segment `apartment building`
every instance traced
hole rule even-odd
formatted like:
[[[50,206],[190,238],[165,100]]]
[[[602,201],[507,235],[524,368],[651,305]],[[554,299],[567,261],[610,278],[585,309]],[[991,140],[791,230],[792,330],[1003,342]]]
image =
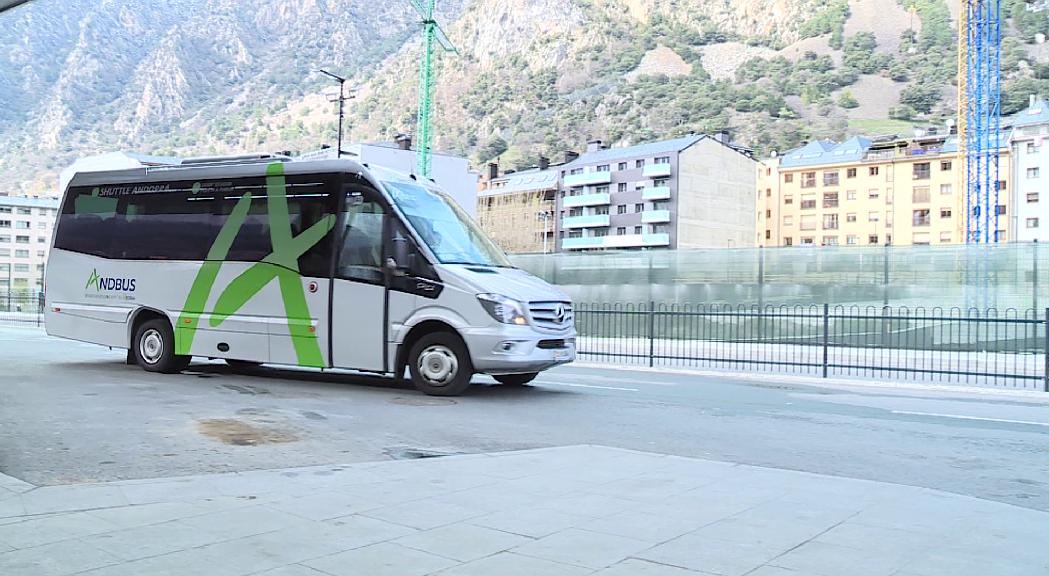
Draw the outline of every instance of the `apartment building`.
[[[605,148],[600,141],[589,142],[586,153],[560,167],[560,189],[556,199],[557,251],[658,248],[724,248],[753,246],[752,191],[755,185],[755,162],[748,150],[730,144],[726,133],[716,136],[697,135],[621,148]]]
[[[758,166],[756,241],[762,246],[826,246],[919,245],[963,243],[966,239],[966,198],[956,137],[930,131],[911,138],[886,138],[874,140],[857,136],[843,142],[814,141]],[[1009,240],[1009,151],[1003,147],[1001,157],[996,241],[1003,242]]]
[[[1016,231],[1014,238],[1019,241],[1049,242],[1049,147],[1044,145],[1049,138],[1049,103],[1032,97],[1029,108],[1006,121],[1013,126],[1010,145],[1014,168],[1012,177],[1014,182],[1013,201],[1015,208],[1009,225]]]
[[[496,164],[489,164],[487,175],[482,178],[483,185],[478,194],[476,214],[478,222],[484,231],[507,253],[545,253],[553,251],[556,247],[554,214],[559,183],[559,173],[556,167],[551,169],[547,160],[542,158],[539,167],[500,175]]]
[[[19,292],[37,293],[42,289],[44,272],[59,202],[53,199],[0,196],[0,293]]]

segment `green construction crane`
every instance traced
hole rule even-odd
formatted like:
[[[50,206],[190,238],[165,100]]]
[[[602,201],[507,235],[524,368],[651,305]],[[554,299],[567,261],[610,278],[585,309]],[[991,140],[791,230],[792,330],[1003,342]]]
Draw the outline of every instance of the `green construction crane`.
[[[412,5],[422,18],[424,34],[424,50],[420,67],[419,94],[419,104],[417,124],[417,172],[423,176],[430,177],[431,169],[431,150],[432,136],[430,119],[435,86],[433,62],[435,40],[446,52],[459,53],[433,18],[435,0],[409,0]]]

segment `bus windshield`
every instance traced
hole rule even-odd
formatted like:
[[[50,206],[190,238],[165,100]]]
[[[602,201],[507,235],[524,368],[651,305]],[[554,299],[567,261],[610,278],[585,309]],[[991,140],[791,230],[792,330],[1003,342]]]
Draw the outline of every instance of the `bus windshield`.
[[[445,193],[409,182],[385,181],[384,185],[395,203],[406,216],[414,229],[442,264],[462,264],[499,267],[512,267],[508,259],[492,241],[488,239],[472,219]]]

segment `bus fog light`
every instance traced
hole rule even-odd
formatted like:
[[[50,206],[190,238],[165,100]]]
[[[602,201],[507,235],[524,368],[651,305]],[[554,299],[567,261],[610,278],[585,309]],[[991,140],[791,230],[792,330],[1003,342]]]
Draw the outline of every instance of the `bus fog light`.
[[[502,341],[497,344],[494,349],[493,352],[497,354],[516,354],[519,347],[520,341]]]

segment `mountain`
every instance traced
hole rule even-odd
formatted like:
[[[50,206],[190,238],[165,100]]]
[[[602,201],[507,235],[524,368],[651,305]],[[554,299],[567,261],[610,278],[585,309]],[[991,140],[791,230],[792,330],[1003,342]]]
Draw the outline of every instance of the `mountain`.
[[[555,156],[592,138],[623,144],[696,131],[730,129],[738,141],[765,153],[810,139],[906,130],[911,123],[940,123],[954,115],[957,2],[941,0],[438,0],[438,18],[461,54],[439,56],[434,146],[471,156],[477,163],[499,158],[505,169],[534,162],[539,155]],[[350,139],[376,139],[414,130],[419,56],[418,22],[408,0],[363,3],[355,0],[37,0],[0,16],[0,179],[30,192],[52,184],[54,173],[77,156],[115,149],[187,155],[246,150],[306,150],[334,140],[336,116],[323,92],[334,84],[313,71],[321,66],[348,77],[357,95],[347,110]],[[1042,1],[1002,0],[1007,18],[1003,57],[1006,112],[1020,108],[1032,92],[1049,93],[1049,51],[1038,35],[1049,33],[1049,12]]]

